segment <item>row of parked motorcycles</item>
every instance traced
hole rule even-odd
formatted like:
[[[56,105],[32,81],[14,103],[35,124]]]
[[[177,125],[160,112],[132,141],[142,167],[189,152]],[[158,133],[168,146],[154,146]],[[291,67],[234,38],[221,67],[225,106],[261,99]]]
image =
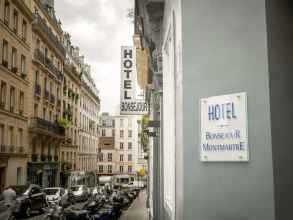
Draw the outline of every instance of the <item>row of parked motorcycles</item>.
[[[139,195],[140,189],[138,188],[132,188],[134,189],[113,190],[115,191],[109,190],[102,193],[97,193],[96,195],[92,195],[85,203],[82,207],[78,208],[71,202],[65,204],[51,203],[44,209],[44,219],[49,220],[118,220],[124,210],[127,210],[136,197]]]

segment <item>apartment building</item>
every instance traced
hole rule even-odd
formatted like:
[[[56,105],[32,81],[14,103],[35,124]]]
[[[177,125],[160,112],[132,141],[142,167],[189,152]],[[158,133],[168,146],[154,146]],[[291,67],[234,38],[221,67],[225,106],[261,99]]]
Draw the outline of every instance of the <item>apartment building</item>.
[[[99,124],[98,116],[100,108],[100,104],[99,93],[93,80],[91,76],[90,66],[86,64],[82,61],[83,68],[82,71],[80,101],[80,126],[78,156],[78,169],[85,178],[85,182],[91,184],[95,181],[96,177],[97,165],[98,143],[98,122]]]
[[[33,13],[35,18],[32,24],[32,64],[31,73],[32,75],[31,88],[30,117],[29,132],[30,156],[28,166],[29,181],[44,187],[53,186],[57,185],[59,181],[59,157],[60,145],[65,137],[64,127],[61,127],[58,122],[62,115],[62,85],[64,78],[63,67],[66,57],[66,51],[62,42],[63,32],[60,23],[57,21],[54,10],[54,1],[44,1],[32,0],[27,2],[30,8]]]
[[[137,116],[124,116],[118,115],[120,116],[115,116],[115,148],[117,152],[116,168],[117,167],[115,178],[117,183],[126,183],[134,181],[138,170],[137,164],[138,158],[138,135]]]
[[[31,34],[32,30],[31,25],[33,18],[31,11],[23,1],[1,0],[0,3],[0,88],[0,186],[1,190],[5,186],[13,184],[24,184],[26,180],[27,156],[29,143],[27,135],[28,126],[30,94],[29,89],[31,79],[29,74],[31,62],[31,55],[32,45]]]
[[[97,174],[100,176],[113,176],[117,171],[116,162],[118,158],[117,153],[117,149],[115,149],[115,119],[114,117],[109,115],[109,113],[102,113],[100,117],[99,124],[99,138],[98,159],[99,157],[98,163],[98,167]]]
[[[63,95],[63,100],[62,98],[63,106],[62,117],[60,120],[66,125],[65,134],[65,139],[62,143],[60,149],[60,183],[63,187],[69,184],[70,172],[77,169],[77,156],[79,141],[79,134],[80,100],[81,78],[81,66],[80,59],[79,48],[72,45],[69,33],[64,33],[63,40],[65,46],[66,52],[66,58],[64,66]]]

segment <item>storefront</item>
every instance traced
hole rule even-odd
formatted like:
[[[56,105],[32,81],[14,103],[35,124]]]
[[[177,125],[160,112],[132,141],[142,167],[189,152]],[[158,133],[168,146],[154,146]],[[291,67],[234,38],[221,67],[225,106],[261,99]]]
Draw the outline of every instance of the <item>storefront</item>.
[[[31,183],[36,184],[42,187],[54,187],[58,185],[58,163],[56,162],[45,162],[35,163],[32,162],[28,163],[28,181]]]

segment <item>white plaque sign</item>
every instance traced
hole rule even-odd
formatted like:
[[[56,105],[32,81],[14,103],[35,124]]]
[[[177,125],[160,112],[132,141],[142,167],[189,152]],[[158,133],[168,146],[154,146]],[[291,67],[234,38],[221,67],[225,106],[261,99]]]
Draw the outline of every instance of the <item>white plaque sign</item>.
[[[201,127],[200,158],[201,161],[241,161],[249,161],[248,141],[247,120],[247,98],[246,93],[238,93],[234,94],[226,95],[204,98],[200,100]]]

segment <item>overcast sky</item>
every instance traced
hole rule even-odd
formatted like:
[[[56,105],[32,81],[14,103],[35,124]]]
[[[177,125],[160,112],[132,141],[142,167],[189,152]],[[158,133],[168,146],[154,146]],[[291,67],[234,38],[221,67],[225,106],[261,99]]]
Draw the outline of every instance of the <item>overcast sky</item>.
[[[61,20],[63,29],[71,34],[73,45],[79,47],[83,55],[84,53],[87,63],[91,64],[92,75],[100,92],[101,104],[101,110],[110,112],[112,114],[116,114],[119,109],[120,87],[120,47],[123,45],[132,45],[133,25],[126,16],[127,14],[127,10],[133,6],[133,0],[55,0],[55,6],[56,14]]]

